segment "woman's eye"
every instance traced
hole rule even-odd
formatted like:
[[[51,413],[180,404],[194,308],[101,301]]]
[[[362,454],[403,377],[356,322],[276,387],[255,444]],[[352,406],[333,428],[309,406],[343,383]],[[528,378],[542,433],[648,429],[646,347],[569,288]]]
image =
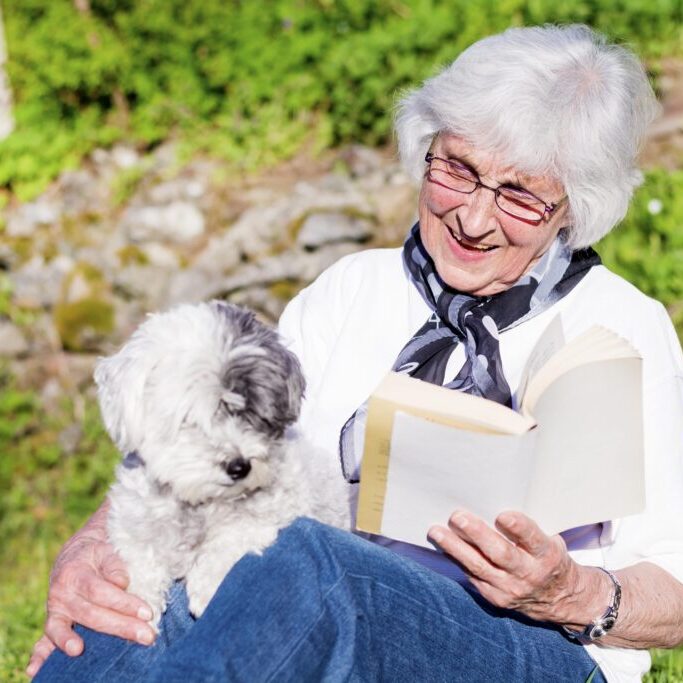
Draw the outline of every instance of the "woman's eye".
[[[451,162],[449,164],[449,173],[452,175],[463,178],[476,180],[476,175],[472,171],[465,167],[455,163]]]

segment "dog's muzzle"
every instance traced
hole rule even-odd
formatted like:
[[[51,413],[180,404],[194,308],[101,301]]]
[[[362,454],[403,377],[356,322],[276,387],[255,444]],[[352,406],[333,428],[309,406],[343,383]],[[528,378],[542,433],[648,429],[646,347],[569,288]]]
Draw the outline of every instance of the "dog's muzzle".
[[[227,473],[233,481],[237,481],[246,478],[249,474],[251,470],[251,462],[240,456],[228,462],[223,465]]]

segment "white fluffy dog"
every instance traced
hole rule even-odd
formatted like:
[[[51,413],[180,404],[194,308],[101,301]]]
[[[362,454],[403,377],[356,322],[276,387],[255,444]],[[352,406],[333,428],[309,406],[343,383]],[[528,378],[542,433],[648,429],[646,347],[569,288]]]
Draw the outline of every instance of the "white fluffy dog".
[[[131,579],[129,589],[153,607],[155,628],[164,609],[167,590],[175,579],[185,579],[191,613],[200,616],[227,572],[247,552],[260,552],[275,540],[278,531],[303,514],[343,528],[349,528],[348,490],[335,462],[297,437],[292,428],[298,416],[305,383],[297,358],[282,345],[275,331],[257,321],[251,312],[215,300],[209,304],[187,305],[148,318],[117,354],[99,361],[95,373],[101,412],[108,432],[124,456],[110,493],[109,536],[127,565]]]

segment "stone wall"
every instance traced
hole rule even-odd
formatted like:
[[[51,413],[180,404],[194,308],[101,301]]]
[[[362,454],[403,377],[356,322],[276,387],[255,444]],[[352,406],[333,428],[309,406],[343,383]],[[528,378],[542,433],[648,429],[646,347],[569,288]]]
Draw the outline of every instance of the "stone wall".
[[[264,320],[275,322],[289,299],[341,256],[367,247],[399,244],[415,217],[416,191],[390,152],[352,146],[312,161],[302,156],[260,176],[237,177],[216,161],[198,160],[179,165],[174,147],[170,143],[143,157],[129,146],[96,151],[80,169],[64,173],[45,194],[30,203],[10,205],[4,211],[5,228],[0,242],[0,352],[22,384],[42,389],[47,399],[66,389],[80,390],[89,384],[95,357],[111,352],[130,334],[146,313],[186,302],[220,297],[255,309]]]

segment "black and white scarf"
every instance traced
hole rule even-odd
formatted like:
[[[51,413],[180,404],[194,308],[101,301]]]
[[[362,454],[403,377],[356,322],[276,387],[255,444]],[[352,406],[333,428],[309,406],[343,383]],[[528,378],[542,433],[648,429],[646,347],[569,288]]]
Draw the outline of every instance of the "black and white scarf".
[[[406,272],[432,311],[432,315],[402,349],[391,369],[429,382],[489,399],[512,408],[512,395],[503,371],[499,346],[499,333],[512,328],[544,311],[573,289],[593,266],[600,264],[599,256],[591,248],[573,252],[558,237],[533,268],[508,289],[491,297],[477,297],[457,291],[442,281],[420,238],[419,223],[411,229],[403,248],[403,259]],[[340,434],[340,459],[345,478],[352,483],[358,482],[359,456],[362,452],[367,404],[367,400],[347,421]],[[448,361],[457,343],[464,343],[466,361],[454,379],[445,384],[445,375]]]

